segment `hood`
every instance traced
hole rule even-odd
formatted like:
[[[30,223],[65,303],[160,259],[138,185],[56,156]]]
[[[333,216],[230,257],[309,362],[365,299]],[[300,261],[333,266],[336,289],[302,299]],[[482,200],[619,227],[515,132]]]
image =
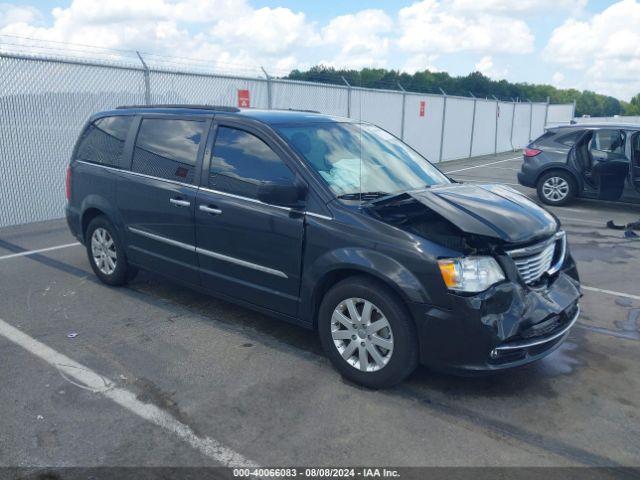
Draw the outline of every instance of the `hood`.
[[[509,243],[520,243],[550,236],[558,230],[559,223],[554,216],[518,192],[506,186],[488,184],[484,185],[451,184],[435,186],[425,189],[405,192],[411,197],[447,220],[466,233],[501,239]]]

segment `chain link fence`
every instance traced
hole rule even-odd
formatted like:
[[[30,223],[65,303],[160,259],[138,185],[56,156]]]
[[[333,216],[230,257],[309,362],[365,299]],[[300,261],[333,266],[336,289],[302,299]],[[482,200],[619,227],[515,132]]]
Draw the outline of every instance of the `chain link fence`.
[[[347,85],[342,86],[271,78],[265,71],[264,77],[234,76],[169,69],[147,63],[141,56],[139,65],[114,61],[72,60],[39,55],[0,53],[0,227],[62,217],[64,205],[64,173],[74,144],[84,123],[91,114],[118,106],[152,103],[201,104],[239,106],[267,109],[295,109],[310,110],[374,123],[397,135],[434,163],[479,155],[492,154],[520,148],[543,132],[548,119],[568,123],[573,116],[573,106],[542,103],[523,103],[388,90],[368,89]]]

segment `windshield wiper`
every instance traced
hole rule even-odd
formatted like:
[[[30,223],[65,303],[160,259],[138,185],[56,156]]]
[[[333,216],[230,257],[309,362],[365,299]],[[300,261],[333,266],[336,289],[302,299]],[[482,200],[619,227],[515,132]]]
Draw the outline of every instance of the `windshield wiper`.
[[[350,200],[370,200],[378,198],[389,195],[389,192],[382,192],[378,191],[376,192],[357,192],[341,194],[337,198],[341,199]]]

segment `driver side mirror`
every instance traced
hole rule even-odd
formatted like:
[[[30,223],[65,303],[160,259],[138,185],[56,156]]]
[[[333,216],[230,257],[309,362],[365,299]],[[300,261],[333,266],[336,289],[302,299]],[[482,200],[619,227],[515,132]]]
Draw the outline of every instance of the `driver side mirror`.
[[[264,182],[259,185],[257,189],[257,199],[264,203],[280,206],[293,207],[298,207],[306,197],[307,190],[307,186],[303,184],[288,180],[281,180],[273,182]]]

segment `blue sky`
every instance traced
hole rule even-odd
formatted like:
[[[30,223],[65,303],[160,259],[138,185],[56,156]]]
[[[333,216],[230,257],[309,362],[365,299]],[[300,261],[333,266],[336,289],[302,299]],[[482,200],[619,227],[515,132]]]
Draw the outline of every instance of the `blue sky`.
[[[321,62],[338,67],[376,66],[411,71],[427,68],[459,75],[478,70],[493,78],[551,84],[565,88],[591,89],[627,100],[640,90],[640,0],[460,0],[380,1],[222,0],[72,0],[64,1],[30,0],[24,1],[0,0],[0,35],[29,38],[121,49],[133,49],[202,60],[230,68],[242,65],[248,70],[263,65],[274,74],[281,74],[292,68],[304,68]]]

